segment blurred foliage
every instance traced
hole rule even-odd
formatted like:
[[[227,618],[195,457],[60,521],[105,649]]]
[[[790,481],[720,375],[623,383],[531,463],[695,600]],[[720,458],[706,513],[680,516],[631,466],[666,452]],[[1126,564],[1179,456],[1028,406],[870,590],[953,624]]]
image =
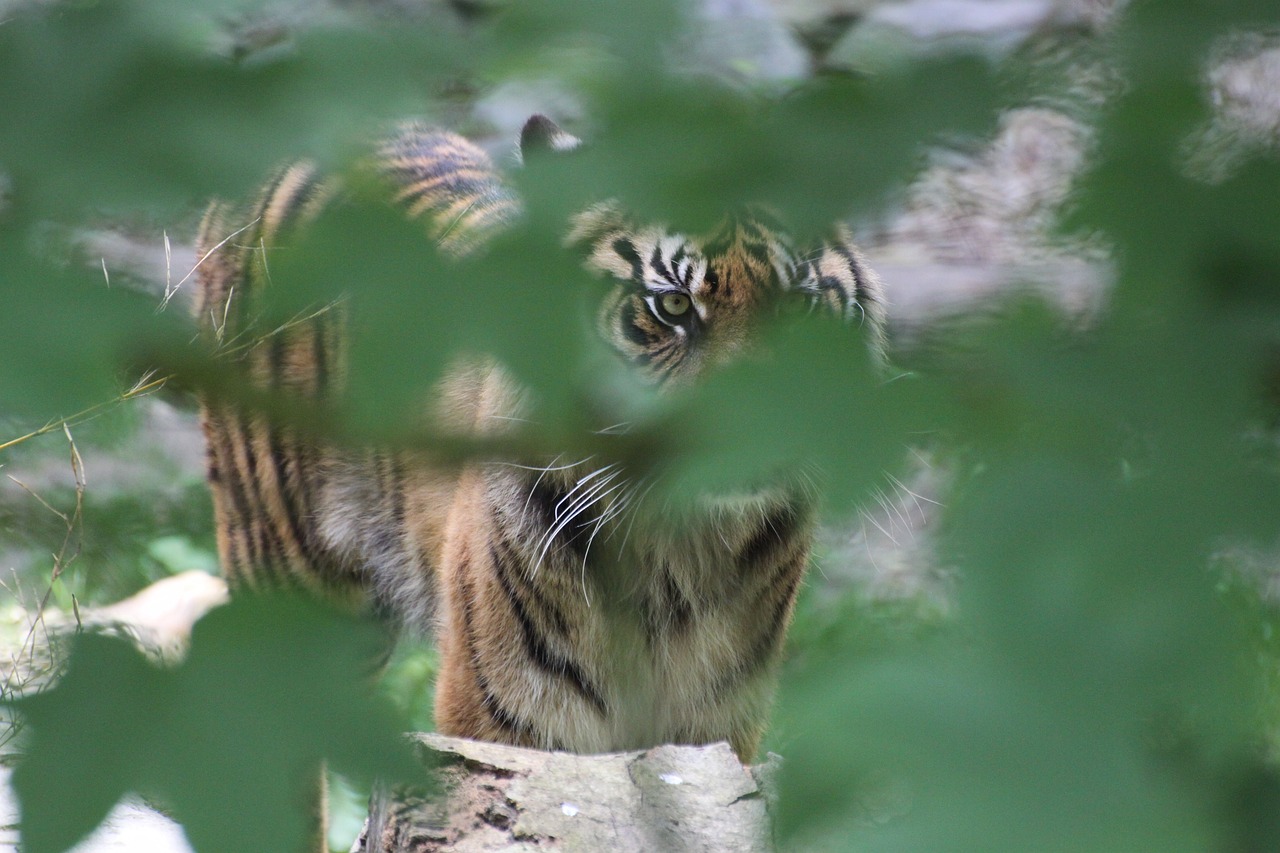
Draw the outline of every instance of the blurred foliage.
[[[1089,332],[1068,335],[1042,305],[1019,305],[953,341],[957,355],[881,382],[851,334],[813,324],[775,329],[768,361],[738,364],[691,392],[654,399],[609,368],[587,330],[595,286],[560,245],[567,215],[586,202],[613,196],[638,215],[702,231],[734,203],[768,203],[807,244],[828,224],[877,205],[943,135],[983,135],[999,107],[991,68],[967,58],[923,59],[870,77],[814,81],[776,99],[668,76],[658,49],[682,24],[673,4],[521,2],[470,25],[392,25],[347,11],[276,31],[232,0],[198,6],[171,0],[109,0],[21,7],[0,28],[0,88],[7,96],[0,169],[12,178],[12,204],[1,213],[0,411],[35,424],[94,406],[130,385],[140,367],[183,367],[190,381],[219,382],[219,367],[193,350],[189,326],[145,300],[38,251],[40,228],[107,210],[182,215],[209,195],[242,196],[277,162],[302,153],[349,177],[350,195],[271,268],[282,315],[353,290],[352,384],[346,407],[329,419],[348,436],[419,440],[411,413],[457,351],[491,353],[510,365],[538,401],[532,424],[512,441],[523,453],[610,452],[642,471],[667,470],[668,489],[742,485],[795,463],[822,468],[835,507],[862,497],[914,442],[929,440],[957,474],[942,522],[939,559],[962,570],[959,615],[946,624],[853,607],[801,628],[782,692],[786,761],[781,829],[789,843],[834,849],[1059,850],[1264,850],[1280,846],[1280,785],[1259,744],[1276,721],[1276,659],[1269,612],[1223,592],[1208,559],[1236,542],[1274,549],[1279,518],[1274,443],[1243,440],[1275,417],[1258,402],[1273,385],[1280,332],[1280,169],[1263,161],[1212,187],[1189,179],[1177,166],[1183,138],[1207,116],[1197,65],[1217,34],[1273,19],[1271,2],[1136,1],[1109,44],[1129,86],[1101,117],[1097,150],[1069,227],[1099,233],[1114,247],[1119,279],[1109,310]],[[59,688],[20,705],[31,723],[30,755],[17,776],[27,851],[65,850],[125,792],[137,789],[169,805],[199,850],[284,849],[299,830],[297,771],[325,755],[356,778],[401,771],[394,714],[354,702],[343,688],[361,685],[368,633],[285,608],[270,620],[251,602],[202,622],[185,665],[162,673],[116,642],[84,637]],[[389,118],[431,113],[450,80],[483,87],[512,74],[560,69],[584,85],[593,143],[579,156],[537,163],[517,177],[529,216],[481,258],[445,264],[418,231],[375,201],[360,176],[362,144]],[[178,529],[158,532],[138,561],[184,561]],[[627,420],[632,429],[603,443],[590,429]],[[417,684],[431,665],[408,662],[395,677]]]
[[[172,670],[158,670],[126,641],[89,634],[78,638],[68,669],[55,690],[16,703],[31,725],[30,756],[15,772],[13,782],[23,808],[23,849],[35,853],[65,850],[98,824],[122,795],[136,791],[155,798],[181,822],[192,845],[201,850],[248,851],[300,849],[309,833],[307,783],[317,784],[322,760],[341,773],[369,784],[374,777],[426,782],[424,771],[400,735],[408,723],[375,694],[358,688],[371,677],[371,661],[378,660],[388,639],[382,628],[338,617],[297,599],[268,600],[242,596],[203,619],[195,629],[188,658]]]
[[[1257,163],[1215,187],[1193,182],[1178,168],[1177,147],[1208,110],[1198,87],[1199,63],[1213,35],[1275,13],[1263,4],[1138,3],[1115,38],[1131,87],[1102,117],[1096,164],[1086,179],[1070,227],[1100,229],[1115,248],[1119,280],[1108,311],[1095,329],[1066,341],[1040,309],[1028,306],[956,348],[969,356],[949,372],[956,401],[948,437],[968,475],[949,498],[940,557],[962,571],[962,642],[923,642],[874,655],[848,655],[840,644],[813,653],[782,695],[798,737],[790,753],[784,829],[824,849],[1071,850],[1270,850],[1280,844],[1276,772],[1258,743],[1274,725],[1276,657],[1268,642],[1275,616],[1243,602],[1207,570],[1208,556],[1232,542],[1259,542],[1274,557],[1278,506],[1273,445],[1258,459],[1244,437],[1257,426],[1280,319],[1277,163]]]
[[[60,427],[0,450],[0,477],[6,477],[4,498],[0,500],[0,541],[3,545],[5,584],[21,605],[32,609],[48,587],[52,605],[67,613],[78,604],[99,604],[117,601],[168,575],[191,569],[217,572],[210,495],[200,471],[184,466],[156,431],[172,424],[156,425],[139,404],[120,404],[108,398],[103,406],[69,428],[70,440]],[[7,441],[29,434],[36,420],[15,418],[0,428]],[[51,553],[66,538],[68,561],[50,585]],[[74,469],[69,455],[73,445],[82,460],[85,488],[77,495]],[[144,405],[166,406],[155,401]]]

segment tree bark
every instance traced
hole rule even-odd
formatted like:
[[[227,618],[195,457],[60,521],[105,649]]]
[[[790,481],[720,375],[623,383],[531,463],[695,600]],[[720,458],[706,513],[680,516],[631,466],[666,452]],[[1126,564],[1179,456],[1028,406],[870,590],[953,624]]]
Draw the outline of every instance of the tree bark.
[[[715,851],[761,853],[774,849],[769,816],[771,780],[781,760],[771,754],[767,763],[745,768],[725,742],[704,746],[662,746],[643,751],[598,755],[553,753],[426,734],[415,735],[429,761],[438,762],[442,789],[433,796],[398,789],[375,796],[368,819],[352,853],[403,853],[559,850],[634,853],[645,851]]]

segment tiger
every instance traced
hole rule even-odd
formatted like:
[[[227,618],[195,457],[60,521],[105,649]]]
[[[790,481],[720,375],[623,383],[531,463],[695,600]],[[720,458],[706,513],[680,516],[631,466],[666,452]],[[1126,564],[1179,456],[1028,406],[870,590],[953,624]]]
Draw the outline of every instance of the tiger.
[[[616,463],[563,459],[481,460],[448,470],[407,449],[338,447],[228,399],[206,395],[201,411],[220,562],[233,591],[290,588],[372,609],[400,629],[432,637],[439,651],[433,719],[442,734],[546,750],[597,753],[727,741],[744,764],[756,757],[766,725],[782,648],[810,556],[816,515],[814,490],[784,478],[744,494],[703,496],[678,510],[646,504],[640,482]],[[780,297],[793,297],[858,326],[874,353],[883,354],[887,306],[883,285],[842,223],[822,242],[801,252],[766,212],[735,212],[703,236],[634,220],[616,201],[602,200],[569,217],[563,244],[602,285],[594,326],[609,350],[659,393],[689,384],[749,352]],[[214,200],[199,227],[197,322],[210,344],[233,352],[249,388],[284,398],[320,401],[342,389],[347,364],[342,302],[276,329],[263,326],[256,307],[269,287],[268,259],[342,193],[312,163],[285,166],[264,188],[252,209]],[[527,213],[508,179],[481,147],[452,132],[409,121],[388,132],[372,155],[391,198],[447,257],[470,257]],[[435,425],[477,436],[501,434],[524,411],[525,392],[502,365],[477,359],[454,366],[440,383],[430,408]],[[582,141],[540,114],[523,126],[516,157],[571,156]]]

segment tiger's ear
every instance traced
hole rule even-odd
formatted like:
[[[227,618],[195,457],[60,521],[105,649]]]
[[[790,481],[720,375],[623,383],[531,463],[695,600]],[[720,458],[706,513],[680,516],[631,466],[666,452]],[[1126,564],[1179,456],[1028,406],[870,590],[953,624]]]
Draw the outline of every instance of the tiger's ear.
[[[543,152],[551,152],[560,153],[574,150],[583,143],[579,138],[566,131],[545,115],[535,114],[527,120],[521,132],[519,146],[521,161],[526,163],[532,158],[541,157]]]
[[[563,242],[565,247],[582,250],[590,254],[606,245],[614,246],[619,238],[634,230],[629,219],[614,200],[607,200],[593,205],[573,216],[570,223],[570,230]],[[631,240],[623,239],[622,244],[630,245]]]
[[[550,118],[542,114],[534,114],[526,121],[521,133],[518,151],[521,165],[528,166],[549,157],[572,151],[582,146],[582,139],[566,131]],[[626,220],[612,201],[598,202],[571,216],[569,232],[564,239],[563,246],[592,252],[596,242],[609,232],[623,230],[626,226]]]

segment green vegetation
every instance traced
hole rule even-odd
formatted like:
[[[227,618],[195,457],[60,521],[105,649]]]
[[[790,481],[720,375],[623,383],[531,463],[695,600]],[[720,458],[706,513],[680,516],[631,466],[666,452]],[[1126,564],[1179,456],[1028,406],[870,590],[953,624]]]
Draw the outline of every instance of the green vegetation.
[[[1274,424],[1280,305],[1280,164],[1259,158],[1211,185],[1182,170],[1185,141],[1210,115],[1199,75],[1218,35],[1276,24],[1272,1],[1134,3],[1106,44],[1128,85],[1099,115],[1095,158],[1066,225],[1112,246],[1118,275],[1107,308],[1089,330],[1068,329],[1045,305],[1025,300],[941,338],[927,359],[901,352],[895,381],[883,382],[851,333],[810,322],[775,330],[772,361],[734,366],[688,394],[655,399],[617,375],[585,330],[594,285],[558,247],[566,215],[585,201],[614,196],[634,211],[698,231],[734,202],[766,202],[803,237],[882,204],[940,138],[986,134],[1001,108],[1030,98],[1033,75],[954,55],[893,64],[875,74],[814,80],[786,97],[674,77],[657,45],[678,42],[681,18],[668,3],[519,2],[455,29],[328,15],[279,41],[234,3],[113,0],[18,7],[0,25],[0,165],[14,189],[0,216],[0,407],[13,435],[114,399],[151,368],[190,384],[219,381],[219,366],[196,349],[186,319],[51,253],[46,228],[114,214],[186,222],[207,196],[242,197],[278,162],[303,153],[350,177],[351,201],[323,217],[298,253],[274,269],[284,315],[357,286],[352,392],[325,420],[339,435],[421,442],[411,411],[459,346],[507,359],[540,404],[520,446],[573,452],[602,424],[633,423],[608,449],[642,470],[667,472],[664,488],[749,482],[783,463],[821,467],[833,518],[865,498],[922,442],[953,472],[938,533],[938,560],[961,575],[955,611],[942,616],[848,602],[803,613],[783,679],[775,747],[786,754],[781,829],[788,842],[840,850],[1259,850],[1280,848],[1276,615],[1234,571],[1236,552],[1274,562],[1280,516]],[[28,853],[62,850],[93,827],[119,795],[138,789],[173,808],[200,851],[283,849],[300,824],[287,808],[289,772],[324,755],[356,779],[410,773],[394,743],[403,718],[359,696],[366,629],[291,610],[268,619],[251,602],[202,624],[185,665],[160,673],[114,640],[79,641],[61,687],[17,704],[30,722],[29,757],[16,774]],[[582,90],[593,133],[583,156],[535,163],[518,178],[530,215],[483,258],[450,265],[435,255],[421,233],[386,210],[361,176],[361,143],[378,123],[409,114],[448,118],[450,85],[487,86],[520,73],[559,75]],[[143,579],[210,549],[206,504],[141,533],[124,503],[85,527],[85,544],[118,543],[78,559]],[[47,550],[56,550],[66,527],[50,522]],[[407,664],[398,679],[416,684],[422,673]],[[97,580],[104,599],[121,589]]]

